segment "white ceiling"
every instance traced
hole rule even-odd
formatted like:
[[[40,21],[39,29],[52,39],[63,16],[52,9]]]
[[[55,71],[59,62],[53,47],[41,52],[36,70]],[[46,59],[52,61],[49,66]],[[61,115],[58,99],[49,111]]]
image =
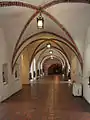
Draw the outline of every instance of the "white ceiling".
[[[86,35],[86,30],[87,32],[88,27],[90,24],[90,6],[89,4],[77,3],[62,3],[55,5],[45,10],[47,11],[57,20],[63,25],[70,34],[74,40],[74,41],[79,49],[81,54],[82,55],[83,55],[83,51],[84,43]],[[2,28],[4,35],[5,41],[9,43],[9,47],[11,52],[13,53],[14,48],[20,34],[24,26],[28,20],[32,15],[35,11],[27,8],[15,7],[6,7],[8,8],[2,7],[4,8],[0,8],[0,28]],[[45,15],[43,15],[45,20],[45,28],[44,30],[56,33],[65,37],[68,38],[60,28],[49,18]],[[30,24],[24,34],[21,40],[23,41],[26,37],[33,33],[39,32],[39,30],[37,28],[36,21],[36,17]],[[50,0],[22,0],[23,2],[27,2],[34,5],[38,6],[39,5],[43,5],[49,1],[52,1]],[[11,0],[14,1],[16,0]],[[43,31],[42,29],[41,31]]]
[[[49,2],[53,0],[17,0],[20,1],[27,2],[34,5],[44,5],[44,4]]]

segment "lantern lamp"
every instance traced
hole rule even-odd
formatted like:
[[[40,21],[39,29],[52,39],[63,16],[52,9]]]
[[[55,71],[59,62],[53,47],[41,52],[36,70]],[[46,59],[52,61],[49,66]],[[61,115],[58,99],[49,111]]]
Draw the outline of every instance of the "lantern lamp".
[[[37,28],[40,29],[44,28],[44,19],[41,14],[41,11],[40,14],[37,19]]]

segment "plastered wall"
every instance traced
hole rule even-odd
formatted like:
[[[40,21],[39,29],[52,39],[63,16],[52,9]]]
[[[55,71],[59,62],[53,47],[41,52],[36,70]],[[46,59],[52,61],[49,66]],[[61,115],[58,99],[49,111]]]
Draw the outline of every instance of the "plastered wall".
[[[72,56],[71,65],[71,80],[77,82],[78,83],[82,83],[82,78],[81,77],[82,73],[80,64],[76,56]]]
[[[0,102],[6,99],[16,92],[20,90],[22,88],[20,80],[16,81],[11,73],[11,65],[10,67],[11,63],[10,62],[12,61],[9,61],[10,59],[8,55],[9,53],[7,52],[9,52],[8,48],[8,44],[6,44],[6,42],[3,29],[0,28]],[[8,84],[4,84],[3,82],[2,71],[2,65],[5,63],[9,64],[8,65]]]
[[[85,47],[84,51],[85,49],[84,56],[84,63],[83,76],[83,94],[86,100],[90,103],[90,86],[88,85],[89,81],[90,71],[90,28],[89,26],[87,33],[87,35],[85,43]]]

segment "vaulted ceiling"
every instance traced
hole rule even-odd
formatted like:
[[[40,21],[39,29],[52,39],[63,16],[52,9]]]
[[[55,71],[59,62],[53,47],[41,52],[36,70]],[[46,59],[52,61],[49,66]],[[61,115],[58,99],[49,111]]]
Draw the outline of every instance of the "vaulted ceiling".
[[[53,40],[57,42],[66,52],[69,58],[72,52],[77,56],[80,62],[81,66],[83,62],[82,58],[83,56],[83,49],[85,37],[84,37],[86,33],[85,32],[90,24],[90,16],[89,12],[90,10],[90,6],[88,0],[62,0],[52,0],[54,1],[48,0],[30,0],[16,1],[12,0],[11,2],[5,1],[4,0],[0,2],[0,29],[1,27],[3,31],[5,36],[5,40],[9,47],[9,51],[11,52],[12,67],[14,67],[14,65],[18,57],[25,47],[33,42],[37,40],[47,40],[45,41]],[[45,25],[43,30],[41,29],[42,30],[37,29],[37,24],[36,19],[40,12],[41,12],[43,17],[44,17]]]

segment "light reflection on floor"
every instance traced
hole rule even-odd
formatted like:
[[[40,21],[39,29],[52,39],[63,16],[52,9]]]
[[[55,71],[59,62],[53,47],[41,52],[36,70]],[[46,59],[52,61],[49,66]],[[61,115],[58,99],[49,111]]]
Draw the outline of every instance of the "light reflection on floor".
[[[33,82],[28,86],[24,86],[23,90],[19,92],[8,100],[1,104],[0,109],[0,120],[39,120],[90,120],[90,106],[83,100],[85,99],[74,97],[72,96],[71,85],[69,88],[67,83],[61,83],[62,80],[61,80],[60,76],[49,76],[42,79],[37,80]]]

